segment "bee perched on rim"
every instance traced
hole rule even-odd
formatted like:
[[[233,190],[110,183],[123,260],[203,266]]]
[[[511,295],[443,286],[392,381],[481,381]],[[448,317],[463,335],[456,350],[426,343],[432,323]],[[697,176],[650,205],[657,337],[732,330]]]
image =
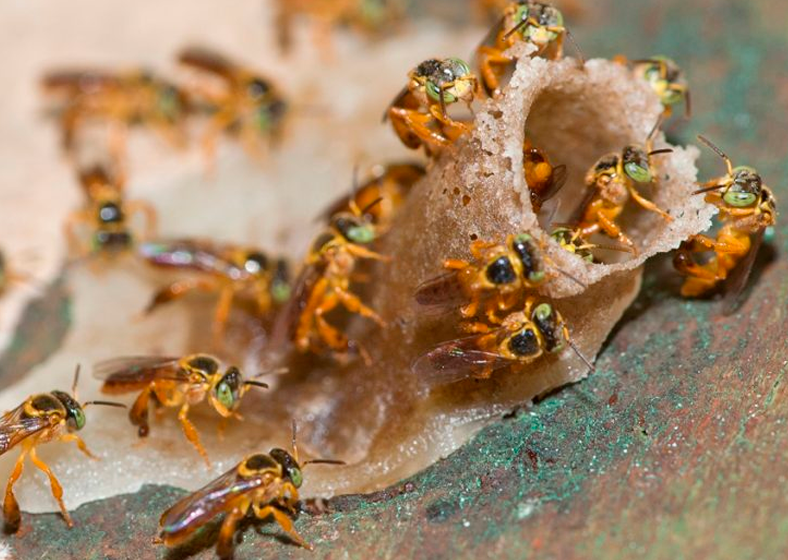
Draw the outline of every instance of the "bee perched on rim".
[[[54,441],[74,442],[80,451],[92,459],[99,459],[90,452],[82,439],[75,433],[85,427],[86,419],[84,409],[91,405],[101,405],[125,407],[121,404],[102,401],[90,401],[79,404],[76,390],[79,374],[79,367],[77,367],[71,393],[56,391],[34,395],[25,400],[22,404],[0,417],[0,456],[20,444],[21,453],[9,478],[5,493],[3,508],[6,525],[14,530],[18,529],[21,519],[19,506],[13,491],[13,486],[22,474],[25,459],[28,455],[34,466],[46,474],[49,480],[52,494],[58,503],[65,522],[70,528],[74,525],[63,501],[63,488],[49,466],[37,456],[36,446]]]
[[[365,214],[373,224],[381,228],[386,228],[389,224],[409,193],[414,184],[426,174],[425,167],[416,163],[409,162],[391,164],[376,167],[371,178],[360,186],[354,187],[350,195],[343,197],[332,203],[322,215],[328,219],[341,212],[352,213],[351,199],[357,208],[366,209]]]
[[[657,56],[647,59],[628,61],[626,57],[620,55],[613,58],[615,62],[630,66],[636,76],[647,81],[659,98],[664,108],[663,116],[666,120],[672,115],[673,107],[683,101],[685,106],[685,117],[689,118],[691,114],[691,103],[690,92],[684,72],[672,59],[664,56]]]
[[[466,319],[482,313],[492,323],[499,323],[498,313],[510,310],[521,302],[526,290],[535,289],[548,279],[550,273],[545,268],[546,261],[541,246],[529,233],[508,235],[504,244],[479,240],[473,242],[469,247],[473,260],[448,259],[443,263],[448,272],[424,282],[417,288],[415,299],[420,305],[442,308],[451,308],[471,300],[460,307],[460,313]],[[582,283],[565,272],[555,269],[584,287]]]
[[[564,25],[563,13],[553,6],[545,3],[528,0],[517,0],[507,3],[499,22],[492,28],[487,37],[477,49],[476,55],[481,83],[489,97],[498,97],[501,93],[501,78],[517,59],[514,55],[505,53],[519,43],[530,43],[538,48],[534,56],[543,56],[553,61],[563,56],[563,42],[568,33]]]
[[[448,106],[461,101],[467,104],[469,109],[478,88],[477,79],[465,62],[457,58],[445,59],[430,59],[423,62],[409,73],[409,83],[396,97],[383,117],[390,120],[397,135],[406,147],[414,149],[424,146],[428,155],[436,154],[470,131],[471,124],[455,120],[448,115]]]
[[[277,340],[288,339],[292,341],[299,352],[322,354],[326,348],[339,355],[345,355],[352,350],[360,353],[365,361],[369,361],[367,354],[357,342],[351,340],[328,322],[326,315],[341,305],[350,313],[360,315],[373,321],[382,327],[387,326],[376,312],[363,304],[359,297],[350,291],[350,285],[361,259],[388,261],[386,257],[375,252],[369,248],[379,237],[379,230],[369,219],[369,207],[360,210],[352,197],[349,203],[351,212],[340,212],[332,216],[326,229],[315,238],[306,258],[301,272],[295,283],[290,301],[280,314],[272,339]]]
[[[78,177],[85,195],[85,205],[69,215],[65,226],[66,236],[73,253],[82,256],[94,253],[109,254],[129,250],[137,238],[146,239],[154,236],[156,228],[156,213],[152,206],[143,201],[127,201],[124,196],[125,176],[116,167],[114,173],[109,171],[107,167],[100,164],[83,169]],[[132,215],[140,213],[145,217],[145,229],[143,235],[134,235],[129,222]],[[87,226],[91,234],[88,239],[78,233],[79,225]]]
[[[234,298],[238,295],[249,295],[254,300],[261,315],[267,315],[275,306],[285,303],[291,294],[288,262],[281,258],[271,258],[257,249],[227,244],[219,244],[206,241],[184,239],[180,240],[149,242],[141,245],[139,249],[140,256],[152,265],[202,273],[199,277],[174,282],[158,291],[151,300],[145,311],[149,313],[161,305],[182,297],[193,291],[218,292],[219,296],[214,323],[214,335],[219,342],[225,329]]]
[[[418,358],[412,365],[412,371],[421,379],[431,384],[449,384],[469,378],[487,379],[496,371],[509,367],[521,368],[548,354],[557,355],[568,344],[592,372],[593,366],[572,341],[563,317],[551,303],[528,297],[522,310],[510,313],[502,319],[493,318],[492,325],[480,322],[463,324],[463,330],[473,335],[442,343]]]
[[[237,367],[231,365],[222,373],[219,359],[205,354],[194,354],[179,358],[155,356],[135,356],[110,359],[94,365],[94,376],[104,381],[101,392],[114,395],[140,391],[129,413],[130,422],[137,427],[140,438],[149,435],[149,406],[152,400],[155,407],[179,408],[178,417],[187,440],[192,444],[210,467],[210,460],[200,441],[198,432],[188,418],[189,409],[207,398],[210,405],[223,419],[243,419],[237,411],[246,392],[253,387],[268,388],[267,384],[258,381],[245,379]]]
[[[759,173],[751,167],[745,166],[733,167],[731,160],[716,146],[703,136],[698,139],[708,146],[724,160],[727,168],[726,174],[705,183],[695,194],[705,194],[705,200],[719,209],[718,219],[723,224],[715,239],[704,235],[696,235],[683,243],[674,258],[674,264],[677,270],[688,277],[682,287],[681,292],[684,297],[695,297],[704,295],[716,288],[721,282],[726,281],[725,314],[735,311],[739,303],[739,296],[745,287],[767,228],[772,227],[776,222],[777,214],[775,200],[771,191],[764,183]],[[697,264],[692,253],[713,252],[712,258],[703,264]]]
[[[622,230],[615,220],[623,211],[630,197],[641,207],[657,214],[667,221],[672,221],[672,217],[640,194],[634,184],[649,184],[657,182],[657,174],[653,166],[653,156],[673,152],[670,148],[653,150],[653,139],[662,121],[658,121],[648,137],[644,145],[626,145],[620,153],[616,152],[602,156],[586,175],[586,196],[576,211],[573,222],[582,237],[586,238],[598,232],[602,233],[628,247],[634,254],[638,253],[637,246]]]
[[[247,153],[257,159],[263,159],[269,142],[280,140],[288,107],[284,98],[271,82],[254,71],[231,61],[215,51],[202,47],[191,47],[181,51],[178,57],[179,62],[214,79],[214,87],[209,87],[208,82],[195,84],[192,93],[196,99],[204,100],[212,113],[206,133],[203,138],[203,146],[210,166],[214,163],[217,137],[224,132],[237,137]]]
[[[89,121],[103,121],[113,126],[113,144],[116,156],[123,152],[127,128],[138,124],[156,131],[174,146],[181,147],[186,145],[185,120],[190,110],[190,103],[186,94],[175,85],[147,71],[135,70],[120,72],[86,70],[82,71],[56,71],[46,74],[42,80],[42,87],[47,95],[56,101],[56,110],[62,131],[64,147],[69,154],[73,151],[80,127]]]
[[[185,497],[163,513],[160,519],[160,533],[155,542],[171,546],[177,546],[185,541],[200,528],[221,514],[226,514],[222,523],[217,542],[217,555],[221,558],[231,558],[233,550],[233,539],[238,523],[251,512],[259,520],[271,517],[282,528],[295,543],[311,551],[313,547],[302,539],[295,529],[291,518],[297,514],[297,507],[300,499],[298,490],[303,482],[303,468],[311,464],[345,465],[343,461],[328,459],[314,459],[300,463],[296,441],[296,427],[293,423],[292,454],[280,448],[271,449],[268,454],[258,453],[247,456],[237,465],[201,489]]]

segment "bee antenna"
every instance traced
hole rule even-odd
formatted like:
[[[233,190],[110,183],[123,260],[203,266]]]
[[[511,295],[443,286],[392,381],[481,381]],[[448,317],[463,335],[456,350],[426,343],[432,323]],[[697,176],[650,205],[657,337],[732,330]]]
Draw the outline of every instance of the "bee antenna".
[[[647,142],[652,142],[653,138],[659,129],[663,121],[663,115],[660,115],[649,133],[647,137]]]
[[[244,385],[259,387],[267,389],[270,388],[268,384],[263,382],[250,380],[244,381]]]
[[[573,34],[567,29],[565,29],[565,32],[570,41],[578,53],[582,66],[586,66],[585,65],[586,60],[584,54],[579,45],[575,39]]]
[[[293,456],[297,464],[298,463],[298,459],[297,436],[297,423],[294,418],[292,421],[292,438],[291,443],[293,452]]]
[[[556,268],[557,271],[575,283],[582,288],[585,289],[588,287],[585,283],[578,279],[573,275],[566,271],[560,268]]]
[[[585,364],[588,367],[589,373],[593,373],[595,371],[595,367],[583,354],[577,346],[571,339],[567,337],[567,342],[572,349],[577,355]]]
[[[346,465],[346,461],[330,459],[321,458],[317,459],[314,459],[306,461],[300,465],[302,468],[307,465],[312,464],[317,464],[340,465]]]
[[[702,188],[693,192],[692,195],[702,194],[716,190],[719,190],[725,188],[725,185],[720,184]]]
[[[700,141],[715,152],[719,156],[725,161],[728,169],[728,173],[732,175],[732,164],[729,157],[718,147],[713,143],[709,139],[702,135],[698,135],[697,137],[699,141]]]
[[[363,216],[367,214],[372,208],[379,204],[383,201],[383,197],[378,197],[373,201],[365,206],[364,208],[360,210],[360,214]]]
[[[530,23],[532,23],[531,18],[526,18],[517,23],[514,27],[504,34],[503,39],[508,39],[512,35],[520,30],[524,26]]]
[[[77,364],[75,369],[74,378],[72,384],[72,395],[76,401],[77,399],[77,387],[79,379],[81,368],[81,364]]]
[[[661,149],[653,150],[646,154],[650,157],[656,155],[669,153],[673,153],[674,150],[671,148],[663,148]]]
[[[80,405],[84,408],[90,405],[97,405],[114,407],[119,408],[128,408],[125,404],[115,402],[98,400],[88,401]]]
[[[289,372],[289,367],[280,367],[258,373],[254,377],[254,379],[267,375],[281,375],[285,374]]]
[[[353,214],[358,215],[362,215],[361,210],[359,209],[355,199],[358,191],[359,185],[358,174],[359,176],[359,166],[357,162],[353,167],[352,175],[351,190],[351,195],[349,203],[350,208]]]

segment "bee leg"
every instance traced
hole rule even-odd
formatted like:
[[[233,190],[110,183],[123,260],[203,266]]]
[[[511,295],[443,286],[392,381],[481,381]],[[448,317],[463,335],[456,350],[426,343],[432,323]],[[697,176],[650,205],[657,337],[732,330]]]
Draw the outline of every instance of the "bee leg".
[[[89,254],[91,250],[89,245],[79,238],[76,227],[79,225],[89,226],[90,222],[90,216],[88,210],[77,210],[69,214],[64,225],[64,229],[69,250],[72,255],[83,256]]]
[[[489,97],[496,98],[501,95],[499,73],[494,70],[493,65],[507,65],[511,63],[512,59],[503,55],[500,50],[483,44],[477,51],[479,63],[479,72],[482,79],[482,84],[485,91]]]
[[[240,507],[236,507],[227,514],[223,520],[217,541],[217,546],[216,550],[218,558],[228,558],[232,557],[233,547],[233,539],[237,524],[245,515],[246,511]]]
[[[415,149],[419,147],[422,143],[432,150],[438,151],[451,143],[449,139],[439,132],[433,130],[428,127],[427,124],[435,118],[432,114],[425,114],[414,110],[397,107],[392,107],[389,113],[391,121],[395,131],[406,146]]]
[[[203,137],[202,142],[202,146],[206,162],[206,174],[212,175],[215,170],[216,161],[217,141],[220,135],[235,121],[236,117],[235,111],[231,108],[224,108],[215,113],[211,120]]]
[[[667,221],[670,222],[674,218],[662,210],[653,202],[641,196],[634,188],[630,186],[629,190],[632,197],[640,206],[647,210],[657,213]]]
[[[673,264],[678,272],[688,277],[682,286],[681,291],[682,296],[687,297],[697,297],[709,291],[714,288],[720,279],[714,269],[718,268],[716,259],[702,266],[694,262],[691,251],[686,248],[680,248],[674,257]]]
[[[234,296],[235,289],[230,285],[222,288],[220,292],[219,300],[216,307],[213,328],[214,343],[218,345],[222,344]]]
[[[295,543],[309,550],[313,550],[313,546],[305,542],[301,536],[295,531],[292,520],[283,512],[275,507],[270,505],[259,508],[253,505],[255,515],[262,520],[269,515],[273,515],[274,519],[280,526],[290,537]]]
[[[487,324],[479,322],[465,322],[460,324],[460,328],[463,332],[471,334],[481,334],[490,332],[490,328]]]
[[[443,267],[449,270],[461,270],[469,266],[469,263],[465,261],[457,259],[446,259],[443,263]]]
[[[155,237],[157,228],[157,215],[155,210],[149,203],[139,200],[126,202],[127,210],[129,215],[139,213],[143,215],[145,220],[145,225],[144,234],[142,238],[143,241],[149,241]]]
[[[325,297],[316,308],[314,314],[317,329],[321,339],[332,349],[344,352],[347,351],[348,342],[347,338],[343,335],[334,327],[329,324],[324,315],[330,312],[338,305],[339,299],[336,293],[332,292]]]
[[[364,258],[373,260],[384,261],[390,261],[390,256],[382,255],[358,245],[351,244],[347,246],[349,252],[353,255],[360,258]]]
[[[362,303],[358,296],[341,288],[336,288],[335,293],[345,308],[352,313],[358,314],[375,322],[382,328],[386,327],[385,321],[374,311]]]
[[[493,242],[481,240],[477,240],[470,244],[470,251],[472,255],[475,259],[483,259],[485,255],[484,254],[486,250],[495,247],[497,244]],[[467,262],[466,264],[465,261],[457,261],[462,262],[467,266]]]
[[[126,124],[119,119],[110,126],[109,141],[109,151],[113,160],[113,161],[120,162],[124,161],[126,151],[128,130]]]
[[[270,152],[268,143],[261,138],[260,131],[250,124],[249,126],[244,126],[239,137],[239,141],[246,152],[254,161],[262,165],[266,163],[269,159]]]
[[[440,108],[435,105],[430,108],[430,113],[441,126],[441,131],[444,137],[451,143],[455,142],[459,138],[467,133],[471,130],[471,126],[469,124],[459,121],[454,120],[447,115],[442,113]]]
[[[61,435],[60,441],[68,443],[69,442],[75,442],[79,450],[84,454],[91,459],[96,460],[100,460],[100,458],[91,453],[87,447],[84,441],[76,434],[72,434]]]
[[[69,528],[73,527],[73,522],[65,505],[62,498],[63,494],[63,490],[61,485],[47,464],[38,458],[34,447],[30,449],[30,458],[34,465],[48,476],[50,482],[51,492],[58,503],[65,521]]]
[[[20,477],[23,471],[24,464],[24,460],[27,454],[28,450],[23,448],[12,472],[8,479],[3,506],[5,522],[9,529],[16,531],[19,527],[21,519],[20,511],[18,503],[13,492],[13,486]]]
[[[174,282],[157,292],[143,312],[143,315],[147,315],[159,306],[180,298],[192,291],[199,290],[207,292],[211,292],[216,290],[217,286],[215,282],[209,280],[199,279],[192,279]]]
[[[187,417],[189,409],[189,404],[187,403],[182,406],[178,414],[178,419],[181,423],[184,434],[188,441],[193,445],[204,460],[208,468],[211,468],[211,463],[207,454],[199,439],[199,435],[193,424],[189,421]]]
[[[132,424],[138,427],[138,437],[146,437],[149,433],[149,402],[151,394],[151,387],[149,386],[142,391],[133,404],[129,412],[129,418]]]
[[[311,346],[311,340],[315,325],[316,317],[316,311],[325,297],[328,284],[326,278],[321,278],[315,285],[299,318],[298,325],[295,334],[294,341],[299,351],[306,352]]]
[[[638,256],[638,248],[630,238],[626,236],[616,223],[605,215],[600,212],[597,216],[600,228],[605,234],[623,244],[633,249],[635,255]]]

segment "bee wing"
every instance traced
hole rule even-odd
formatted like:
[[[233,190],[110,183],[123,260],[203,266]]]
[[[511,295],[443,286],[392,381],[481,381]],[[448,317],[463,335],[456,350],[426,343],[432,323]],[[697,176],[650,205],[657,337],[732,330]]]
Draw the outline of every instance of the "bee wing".
[[[179,239],[173,240],[141,243],[138,249],[140,256],[150,263],[157,266],[179,268],[209,273],[229,274],[230,269],[237,269],[225,256],[226,250],[224,246],[196,239]]]
[[[143,387],[157,379],[168,378],[177,380],[182,378],[185,383],[189,378],[177,367],[178,358],[157,356],[128,356],[109,359],[96,363],[93,367],[94,377],[105,381],[102,390],[106,392],[121,392],[130,391]]]
[[[539,196],[542,203],[547,201],[556,196],[566,183],[568,176],[566,165],[560,165],[553,168],[552,177],[551,175],[550,183]]]
[[[118,76],[110,73],[94,70],[87,71],[83,70],[65,70],[61,71],[54,71],[46,73],[41,80],[42,87],[46,90],[51,91],[57,91],[74,93],[85,92],[92,92],[110,86],[115,86],[119,85],[120,81]]]
[[[215,51],[204,47],[196,46],[190,46],[181,51],[178,56],[178,61],[182,64],[203,70],[217,75],[231,81],[235,80],[237,70],[235,65],[227,58]]]
[[[24,405],[21,405],[16,408],[4,414],[0,419],[0,456],[24,439],[46,428],[51,426],[50,419],[45,415],[34,417],[24,417]]]
[[[427,280],[421,283],[416,289],[414,296],[415,301],[422,306],[440,309],[457,306],[459,305],[466,299],[457,275],[456,271],[450,271]]]
[[[741,296],[745,289],[759,250],[762,244],[766,228],[762,228],[753,235],[750,249],[747,254],[734,270],[725,283],[725,295],[723,301],[723,315],[731,315],[740,307],[743,302],[743,298]]]
[[[585,213],[597,193],[596,185],[587,185],[585,193],[580,205],[575,210],[568,221],[568,224],[574,226],[578,225],[582,220]]]
[[[421,356],[414,361],[411,367],[413,373],[430,384],[447,384],[459,381],[473,376],[484,371],[497,371],[510,365],[512,361],[497,354],[478,349],[478,342],[481,337],[487,335],[475,335],[473,336],[442,343]]]
[[[187,496],[175,504],[163,513],[160,519],[160,525],[162,533],[176,538],[179,534],[190,533],[214,517],[226,511],[231,501],[262,486],[267,480],[265,476],[257,476],[249,478],[241,478],[237,473],[237,466],[228,471],[201,489]]]
[[[313,287],[323,273],[325,265],[309,264],[303,267],[293,286],[291,297],[278,313],[272,332],[271,341],[271,346],[275,348],[282,347],[295,336],[295,329],[301,315],[311,295]]]

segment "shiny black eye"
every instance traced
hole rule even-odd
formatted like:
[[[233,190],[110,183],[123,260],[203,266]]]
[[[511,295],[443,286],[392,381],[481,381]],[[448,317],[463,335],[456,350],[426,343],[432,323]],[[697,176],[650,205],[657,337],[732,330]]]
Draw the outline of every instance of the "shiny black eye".
[[[514,355],[524,357],[534,355],[539,353],[539,343],[535,332],[530,328],[528,328],[511,337],[508,345],[510,350]]]
[[[247,88],[247,92],[249,96],[253,99],[257,99],[262,97],[266,95],[270,91],[270,87],[267,83],[260,79],[254,79],[248,84]]]
[[[99,210],[99,218],[102,223],[117,223],[123,221],[123,215],[122,211],[118,205],[114,203],[105,203]]]
[[[487,267],[486,274],[487,279],[492,283],[498,285],[513,283],[516,279],[516,274],[511,263],[507,257],[502,256]]]

